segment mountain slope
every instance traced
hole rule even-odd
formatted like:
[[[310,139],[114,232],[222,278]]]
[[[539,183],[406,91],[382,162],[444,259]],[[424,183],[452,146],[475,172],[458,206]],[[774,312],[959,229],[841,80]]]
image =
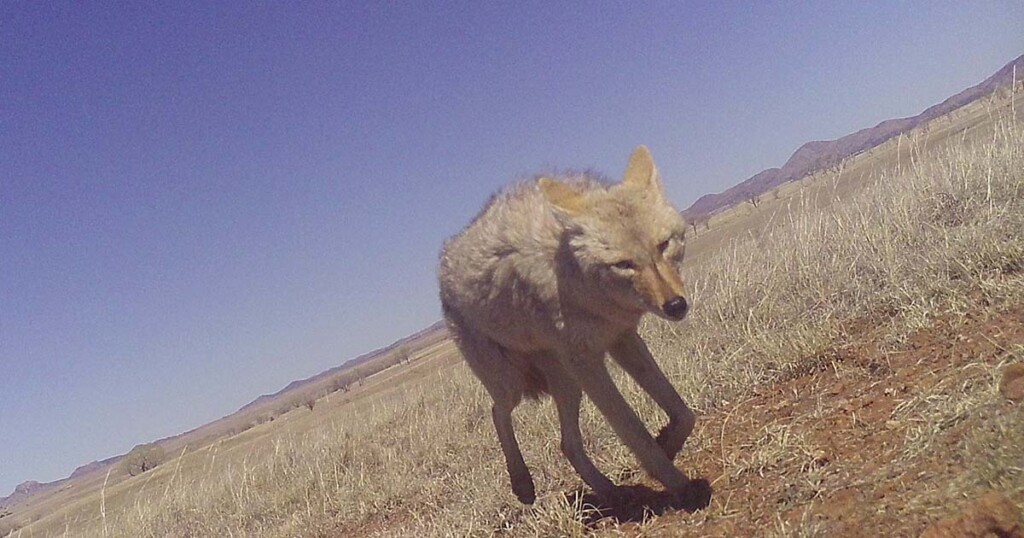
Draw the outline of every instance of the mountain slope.
[[[960,92],[912,117],[886,120],[873,127],[863,129],[835,140],[809,142],[798,148],[781,168],[769,168],[720,193],[704,195],[683,212],[690,218],[709,215],[763,193],[784,183],[802,178],[810,173],[837,164],[845,158],[877,146],[886,141],[931,120],[949,113],[1013,83],[1016,69],[1018,80],[1024,78],[1024,55],[1021,55],[981,83]]]

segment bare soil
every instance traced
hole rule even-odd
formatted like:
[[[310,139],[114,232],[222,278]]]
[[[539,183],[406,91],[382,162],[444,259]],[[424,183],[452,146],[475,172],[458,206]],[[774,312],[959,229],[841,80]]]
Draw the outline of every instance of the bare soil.
[[[957,321],[941,320],[911,336],[896,352],[878,339],[867,321],[849,328],[851,345],[810,361],[812,366],[774,384],[758,389],[750,399],[727,406],[699,421],[697,436],[715,440],[697,450],[685,449],[676,463],[694,477],[702,477],[697,494],[681,501],[670,499],[645,482],[628,487],[635,493],[632,501],[619,506],[598,506],[586,521],[596,533],[632,536],[762,536],[767,533],[832,536],[919,536],[932,524],[953,529],[953,535],[933,528],[931,536],[953,536],[965,521],[976,526],[999,520],[977,536],[1021,536],[1020,499],[973,489],[947,492],[961,482],[967,462],[963,461],[965,437],[992,417],[1014,412],[1020,404],[995,395],[980,414],[947,417],[930,440],[922,442],[914,429],[922,425],[906,410],[940,384],[956,385],[968,365],[994,367],[1007,358],[1007,350],[1024,345],[1024,307],[989,316],[981,314]],[[780,453],[758,465],[736,466],[737,459],[762,452],[774,442]],[[713,490],[710,507],[687,506],[708,483]],[[1000,370],[1009,374],[1002,386],[1015,385],[1021,367],[1010,364]],[[985,513],[994,505],[999,517],[972,516],[972,511]],[[959,504],[942,504],[952,494]],[[949,519],[939,524],[935,513]],[[585,496],[582,501],[597,504],[595,499]]]

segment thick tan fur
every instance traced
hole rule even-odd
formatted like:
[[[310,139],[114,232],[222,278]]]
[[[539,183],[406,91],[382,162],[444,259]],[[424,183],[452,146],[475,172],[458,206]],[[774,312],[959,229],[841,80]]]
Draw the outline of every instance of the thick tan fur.
[[[623,182],[608,187],[586,175],[554,179],[544,178],[520,183],[495,196],[470,226],[446,243],[441,254],[439,276],[443,313],[465,360],[494,400],[492,415],[516,496],[527,505],[535,500],[534,485],[513,432],[511,413],[523,398],[551,394],[559,414],[562,452],[588,485],[602,497],[616,495],[616,487],[592,462],[584,450],[578,419],[582,393],[587,394],[648,473],[672,491],[682,491],[688,478],[671,463],[694,427],[695,417],[659,368],[636,330],[642,315],[650,311],[668,319],[682,319],[687,309],[679,266],[683,258],[685,223],[678,212],[665,200],[658,173],[647,147],[640,146],[633,152]],[[655,440],[613,383],[604,360],[607,353],[667,412],[670,421]]]

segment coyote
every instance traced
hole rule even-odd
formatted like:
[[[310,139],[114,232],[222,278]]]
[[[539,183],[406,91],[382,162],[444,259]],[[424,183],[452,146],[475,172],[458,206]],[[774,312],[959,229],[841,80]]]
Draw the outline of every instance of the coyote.
[[[554,400],[559,416],[562,452],[590,488],[602,498],[613,498],[621,492],[593,463],[585,452],[579,426],[579,411],[583,391],[592,400],[626,446],[635,454],[643,468],[672,492],[682,492],[689,479],[671,463],[693,429],[696,418],[658,366],[636,329],[643,314],[651,312],[670,320],[681,320],[689,310],[679,269],[684,253],[685,223],[679,212],[666,201],[657,169],[647,148],[640,145],[632,154],[622,183],[608,186],[587,173],[556,179],[544,177],[518,184],[496,195],[466,229],[445,243],[440,257],[439,278],[442,309],[447,323],[466,362],[493,399],[492,416],[515,494],[524,505],[535,502],[534,484],[513,432],[512,411],[524,397],[537,398],[548,393]],[[606,351],[665,411],[670,419],[655,440],[615,386],[605,364]]]

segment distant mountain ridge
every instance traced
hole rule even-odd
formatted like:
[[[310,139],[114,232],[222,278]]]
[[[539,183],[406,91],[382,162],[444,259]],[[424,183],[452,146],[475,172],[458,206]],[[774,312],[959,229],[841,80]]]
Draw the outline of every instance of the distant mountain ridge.
[[[28,480],[16,486],[12,494],[6,497],[0,498],[0,506],[8,506],[37,493],[42,490],[47,489],[56,483],[45,484],[32,480]]]
[[[282,399],[289,397],[310,385],[329,378],[336,373],[355,367],[387,354],[401,346],[419,341],[430,342],[443,338],[448,332],[441,320],[421,330],[402,338],[388,345],[358,356],[339,365],[307,378],[291,382],[276,393],[262,395],[233,413],[183,433],[163,438],[155,441],[166,448],[169,446],[177,450],[182,446],[203,438],[237,417],[266,405],[273,405]],[[29,498],[48,492],[55,491],[71,480],[95,473],[102,473],[118,462],[124,454],[97,461],[77,467],[68,477],[50,482],[42,483],[30,480],[16,486],[14,492],[5,497],[0,497],[0,507],[11,507]]]
[[[77,467],[68,477],[50,482],[42,483],[32,480],[26,481],[16,486],[13,492],[9,495],[5,497],[0,497],[0,507],[5,507],[13,505],[32,496],[48,491],[54,490],[70,480],[110,466],[120,460],[121,456],[119,455],[104,460],[91,462]]]
[[[1024,55],[1021,55],[982,82],[958,93],[912,117],[886,120],[873,127],[863,129],[835,140],[809,142],[799,147],[781,168],[769,168],[722,192],[704,195],[682,212],[689,218],[711,215],[750,198],[764,193],[782,184],[799,179],[813,172],[827,168],[840,162],[848,157],[877,146],[898,135],[907,132],[924,123],[953,111],[1012,84],[1015,71],[1018,80],[1024,78]]]

